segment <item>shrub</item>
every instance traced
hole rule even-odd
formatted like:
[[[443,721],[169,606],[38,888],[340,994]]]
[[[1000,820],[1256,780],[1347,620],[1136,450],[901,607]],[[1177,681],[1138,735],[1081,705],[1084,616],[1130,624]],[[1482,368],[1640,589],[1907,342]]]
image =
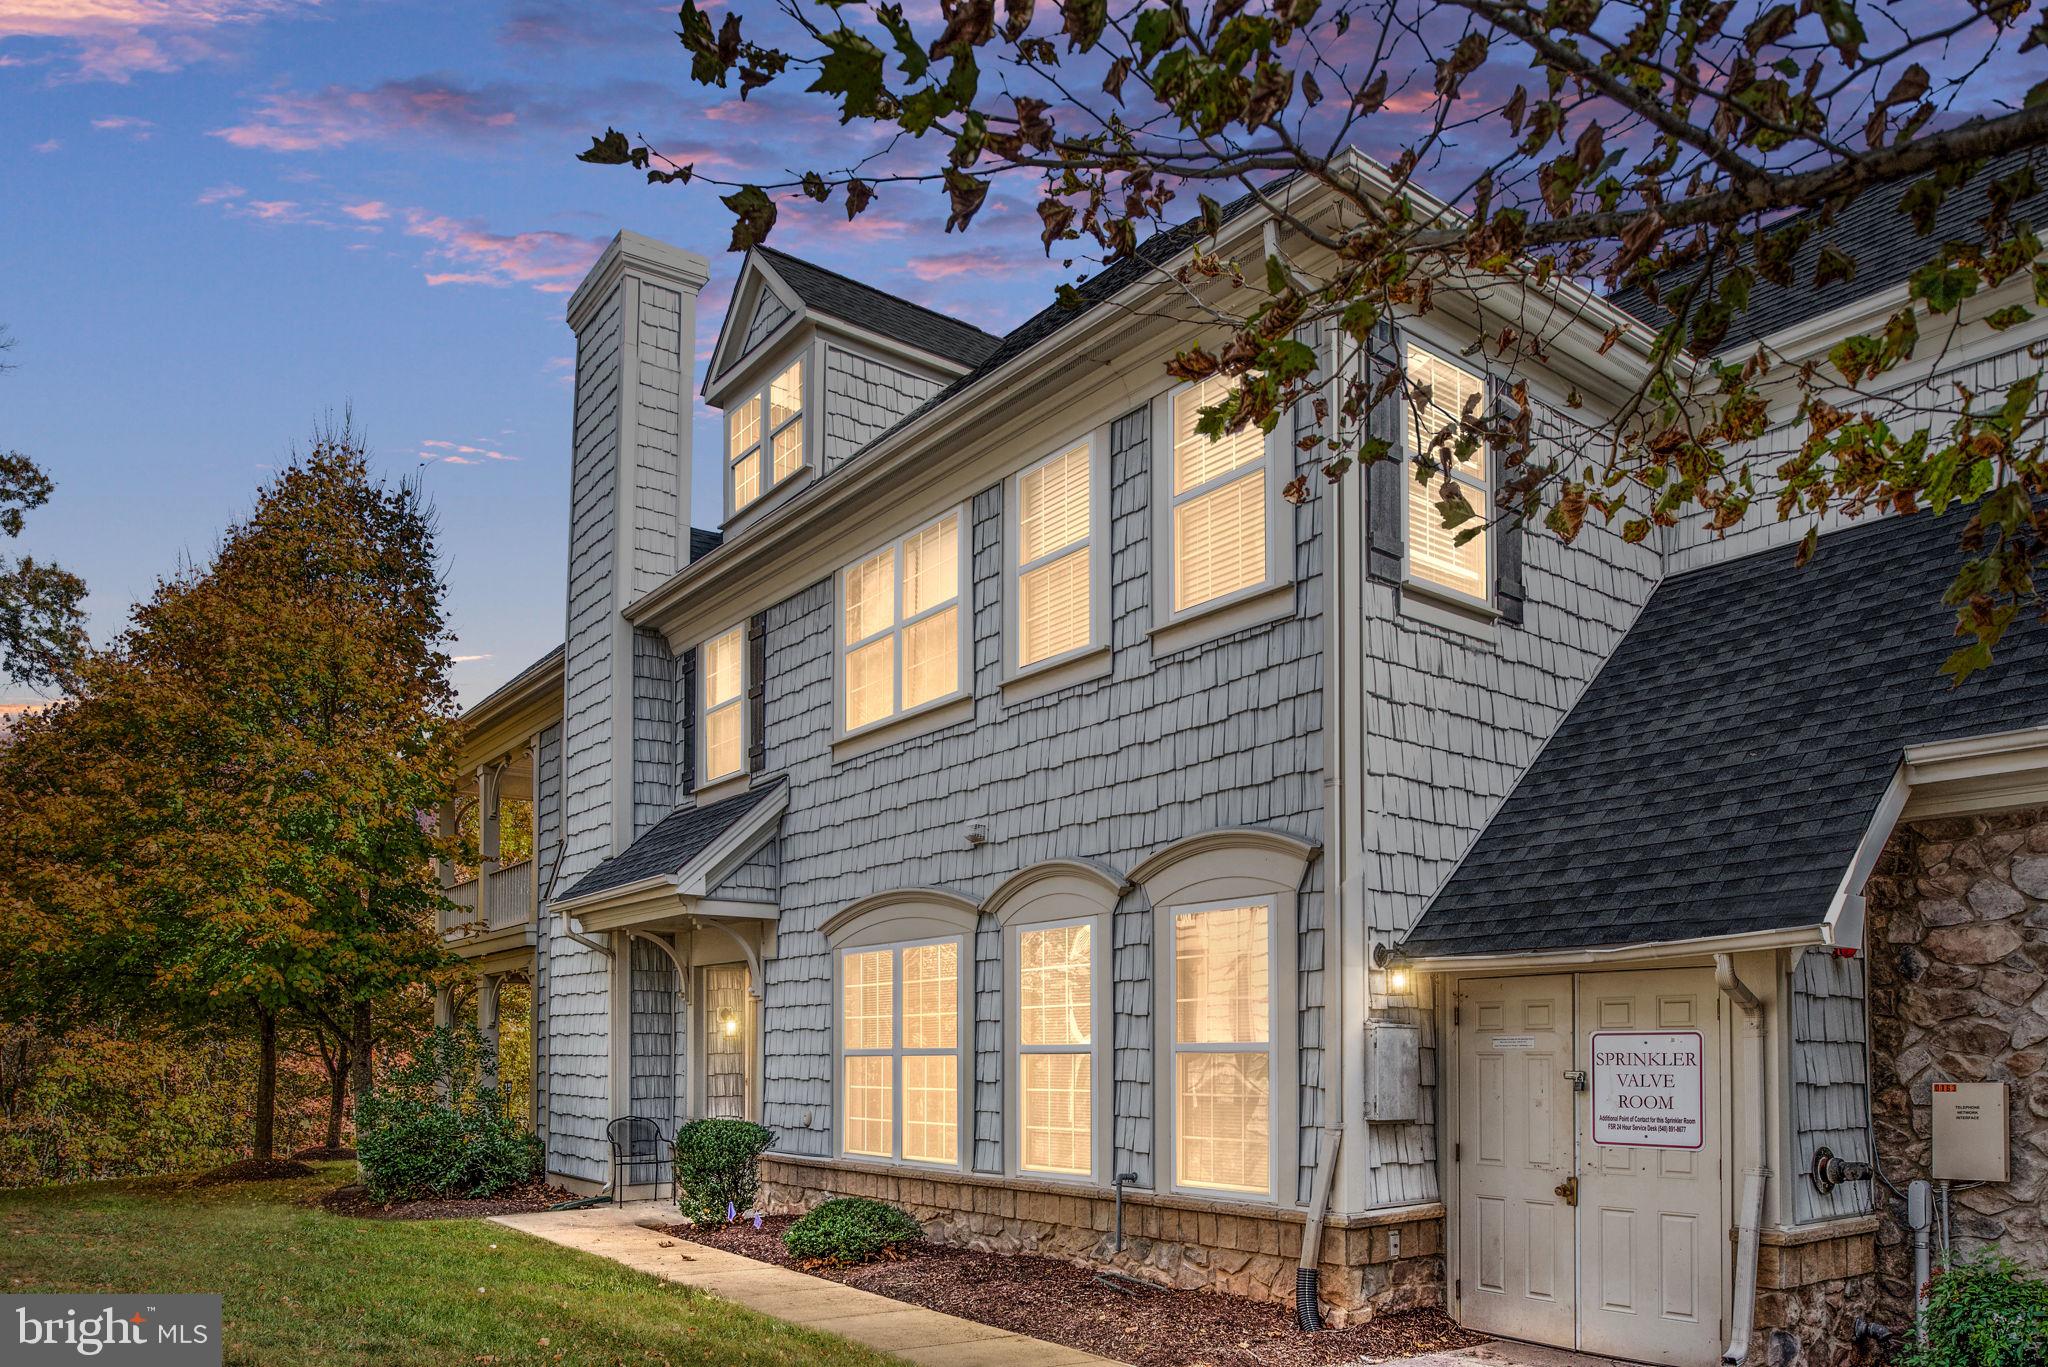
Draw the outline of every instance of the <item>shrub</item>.
[[[736,1213],[751,1210],[760,1191],[758,1157],[774,1140],[774,1131],[740,1119],[708,1118],[688,1122],[679,1129],[674,1142],[674,1168],[679,1208],[684,1216],[700,1226],[725,1221],[729,1209]]]
[[[362,1103],[357,1120],[357,1151],[366,1189],[377,1202],[457,1197],[485,1198],[533,1179],[540,1169],[540,1144],[511,1113],[505,1091],[482,1081],[484,1066],[492,1059],[489,1045],[472,1028],[438,1029]]]
[[[2040,1367],[2048,1362],[2048,1283],[2026,1277],[2007,1257],[1990,1254],[1940,1270],[1929,1284],[1925,1344],[1914,1344],[1909,1334],[1903,1355],[1904,1367]]]
[[[905,1212],[884,1202],[851,1197],[829,1200],[811,1210],[787,1229],[782,1239],[792,1255],[801,1260],[854,1264],[870,1261],[885,1250],[921,1238],[921,1226]]]

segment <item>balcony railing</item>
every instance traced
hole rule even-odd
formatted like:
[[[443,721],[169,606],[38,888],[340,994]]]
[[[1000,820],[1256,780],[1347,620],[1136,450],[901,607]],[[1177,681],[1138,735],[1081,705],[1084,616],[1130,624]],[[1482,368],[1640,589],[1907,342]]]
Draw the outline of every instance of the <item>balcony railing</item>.
[[[483,883],[487,890],[487,904],[480,913],[477,904],[479,882],[475,879],[464,881],[444,890],[444,896],[455,905],[441,912],[441,928],[444,938],[453,939],[511,929],[527,924],[532,914],[534,890],[534,868],[529,860],[500,867]]]

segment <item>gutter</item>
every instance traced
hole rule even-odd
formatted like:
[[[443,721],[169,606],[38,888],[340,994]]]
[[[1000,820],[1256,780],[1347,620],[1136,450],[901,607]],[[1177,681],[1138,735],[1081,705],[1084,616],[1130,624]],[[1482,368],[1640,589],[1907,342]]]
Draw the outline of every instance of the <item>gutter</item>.
[[[1727,936],[1712,936],[1653,943],[1502,953],[1403,955],[1398,948],[1391,960],[1417,973],[1470,972],[1589,965],[1727,955],[1754,951],[1834,945],[1826,924],[1804,926]]]
[[[1756,1302],[1760,1233],[1764,1190],[1768,1177],[1768,1123],[1764,1108],[1765,1016],[1762,1002],[1736,974],[1730,953],[1715,954],[1716,981],[1722,992],[1729,996],[1742,1015],[1743,1086],[1742,1101],[1749,1113],[1755,1148],[1751,1162],[1746,1166],[1738,1216],[1735,1286],[1731,1320],[1731,1338],[1723,1354],[1723,1363],[1738,1367],[1748,1355]]]

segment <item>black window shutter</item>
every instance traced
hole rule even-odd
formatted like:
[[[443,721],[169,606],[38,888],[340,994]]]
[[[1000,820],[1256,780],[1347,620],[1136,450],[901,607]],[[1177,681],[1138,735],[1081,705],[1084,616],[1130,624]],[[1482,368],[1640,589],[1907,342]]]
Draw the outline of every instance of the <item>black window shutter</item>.
[[[1490,458],[1490,485],[1495,498],[1495,507],[1484,511],[1497,520],[1488,533],[1492,537],[1496,570],[1495,594],[1497,607],[1504,621],[1518,625],[1524,621],[1525,597],[1523,578],[1523,551],[1525,531],[1520,509],[1506,510],[1497,501],[1507,475],[1505,463],[1507,450],[1492,451]],[[1512,402],[1504,382],[1497,378],[1488,378],[1488,407],[1490,416],[1501,414]]]
[[[750,619],[747,629],[747,694],[749,746],[747,760],[748,772],[758,774],[766,767],[765,723],[766,671],[766,614],[756,614]]]
[[[1402,576],[1405,551],[1406,504],[1404,482],[1408,474],[1405,460],[1400,459],[1399,425],[1402,399],[1397,386],[1372,407],[1367,418],[1367,436],[1389,442],[1396,456],[1367,466],[1366,509],[1367,573],[1374,578],[1398,583]],[[1398,364],[1398,353],[1391,325],[1383,321],[1375,326],[1362,372],[1368,393],[1375,391],[1389,369]]]
[[[693,649],[683,653],[679,665],[680,689],[677,701],[680,718],[678,752],[678,792],[685,795],[694,791],[697,767],[695,750],[696,726],[699,704],[697,663],[699,650]]]

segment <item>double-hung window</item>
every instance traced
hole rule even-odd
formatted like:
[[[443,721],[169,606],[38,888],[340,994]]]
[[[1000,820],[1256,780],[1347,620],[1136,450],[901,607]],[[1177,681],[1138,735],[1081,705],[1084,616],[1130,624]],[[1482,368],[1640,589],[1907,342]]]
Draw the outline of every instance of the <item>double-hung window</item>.
[[[839,573],[839,662],[841,731],[851,734],[956,695],[962,692],[965,620],[960,599],[964,570],[963,510],[954,509],[847,567]]]
[[[1272,966],[1273,902],[1249,899],[1241,903],[1175,908],[1171,911],[1172,1019],[1171,1054],[1173,1182],[1182,1188],[1268,1195],[1273,1191],[1274,1039],[1275,1033]]]
[[[1483,532],[1457,544],[1458,533],[1481,524],[1471,519],[1456,528],[1445,528],[1440,506],[1446,479],[1454,483],[1479,520],[1492,513],[1487,445],[1475,441],[1463,460],[1459,459],[1461,422],[1468,408],[1476,414],[1485,397],[1485,378],[1412,341],[1406,347],[1407,380],[1417,394],[1427,388],[1428,403],[1405,403],[1404,453],[1411,462],[1426,456],[1435,468],[1425,481],[1417,482],[1412,465],[1407,483],[1407,578],[1483,604],[1491,598],[1490,538]]]
[[[700,647],[699,672],[701,694],[700,733],[703,737],[698,781],[706,785],[742,774],[745,767],[745,629],[743,624],[707,641]]]
[[[1086,920],[1072,923],[1022,927],[1016,931],[1014,945],[1017,979],[1017,1167],[1020,1172],[1084,1178],[1094,1174],[1095,1139],[1096,945],[1095,922]]]
[[[946,939],[933,942],[844,950],[840,954],[842,1113],[841,1148],[848,1155],[958,1167],[961,1151],[961,940]]]
[[[804,467],[803,362],[800,358],[771,379],[767,386],[726,410],[731,510],[736,514],[796,475]]]
[[[1171,444],[1169,489],[1171,564],[1171,612],[1176,616],[1245,594],[1273,581],[1272,510],[1278,491],[1273,482],[1267,435],[1254,423],[1213,440],[1196,430],[1202,409],[1227,397],[1232,381],[1220,375],[1178,389],[1169,396]]]
[[[1068,658],[1102,643],[1103,609],[1096,586],[1102,581],[1098,544],[1102,539],[1104,473],[1093,438],[1084,438],[1062,452],[1022,470],[1014,479],[1012,532],[1015,606],[1011,616],[1014,670],[1025,671]]]

